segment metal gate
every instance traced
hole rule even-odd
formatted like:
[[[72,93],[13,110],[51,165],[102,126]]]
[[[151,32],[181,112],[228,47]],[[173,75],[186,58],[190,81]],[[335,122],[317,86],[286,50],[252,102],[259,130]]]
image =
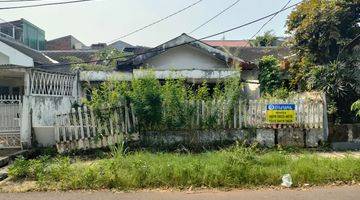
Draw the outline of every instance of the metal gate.
[[[3,148],[21,148],[20,127],[20,113],[22,105],[20,96],[10,95],[0,95],[0,149]]]

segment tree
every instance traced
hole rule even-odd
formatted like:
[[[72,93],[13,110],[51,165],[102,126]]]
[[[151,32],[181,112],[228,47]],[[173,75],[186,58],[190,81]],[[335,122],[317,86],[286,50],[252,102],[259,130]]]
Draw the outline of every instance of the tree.
[[[266,31],[263,36],[258,36],[253,40],[251,41],[251,45],[255,47],[260,47],[275,46],[276,40],[277,42],[277,38],[273,33],[272,35],[272,31]]]
[[[350,109],[351,104],[359,97],[356,90],[360,86],[359,81],[357,75],[359,71],[358,69],[347,68],[345,63],[338,62],[334,62],[330,64],[325,66],[317,66],[311,69],[310,76],[307,80],[308,85],[308,89],[313,90],[319,90],[324,92],[328,98],[329,110],[328,109],[329,114],[333,115],[338,122],[351,122],[355,120],[354,116]]]
[[[125,56],[124,52],[121,51],[115,48],[108,47],[108,48],[103,49],[98,52],[97,53],[96,55],[97,59],[101,60],[99,63],[99,64],[107,66],[110,66],[115,68],[117,66],[117,62],[118,60],[122,60]],[[116,59],[113,59],[114,58]]]
[[[360,34],[359,22],[360,22],[360,0],[304,0],[289,16],[287,22],[287,32],[293,35],[290,42],[294,51],[301,58],[306,57],[316,64],[327,64],[333,61],[337,60],[339,53],[346,47],[346,51],[342,56],[342,58],[347,58],[346,53],[352,53],[352,47],[347,47],[350,42]]]
[[[328,112],[334,116],[335,121],[342,122],[353,122],[353,115],[350,110],[351,105],[355,100],[359,98],[359,93],[356,88],[359,86],[359,57],[356,49],[360,41],[360,0],[303,0],[289,16],[287,22],[287,32],[292,35],[289,42],[293,52],[297,55],[293,58],[291,66],[288,71],[291,77],[290,84],[292,87],[301,91],[306,90],[313,90],[322,91],[327,95],[328,105],[329,105]]]

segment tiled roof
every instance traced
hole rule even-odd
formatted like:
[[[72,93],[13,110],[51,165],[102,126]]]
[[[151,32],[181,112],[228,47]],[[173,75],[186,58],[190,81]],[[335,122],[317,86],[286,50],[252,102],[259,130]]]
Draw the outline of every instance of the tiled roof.
[[[252,62],[256,62],[262,58],[263,56],[272,55],[279,59],[283,59],[291,55],[290,49],[286,47],[237,47],[239,48],[234,47],[226,48],[225,46],[226,51],[227,51],[233,55],[246,61]],[[224,49],[222,48],[218,47],[220,48],[218,49]]]
[[[12,40],[2,37],[0,37],[0,41],[11,47],[28,56],[32,58],[34,62],[34,65],[48,64],[52,64],[55,62],[50,59],[49,59],[41,52],[30,48],[16,41]],[[54,60],[56,60],[55,58]]]
[[[153,57],[163,53],[167,51],[172,48],[176,48],[177,47],[185,44],[201,50],[216,58],[225,62],[226,63],[237,63],[244,67],[242,69],[253,69],[253,63],[247,62],[235,56],[229,55],[223,51],[209,45],[201,41],[195,39],[184,33],[183,34],[175,38],[156,47],[151,49],[141,55],[136,55],[127,60],[123,61],[119,61],[117,66],[119,70],[130,70],[137,67],[141,66],[145,61]]]
[[[205,40],[201,42],[203,42],[211,46],[216,47],[249,47],[251,46],[249,41],[245,40]]]
[[[99,51],[97,50],[57,50],[55,51],[42,51],[44,54],[53,59],[59,61],[61,57],[73,56],[83,60],[83,61],[88,62],[89,62],[95,59],[95,54]]]

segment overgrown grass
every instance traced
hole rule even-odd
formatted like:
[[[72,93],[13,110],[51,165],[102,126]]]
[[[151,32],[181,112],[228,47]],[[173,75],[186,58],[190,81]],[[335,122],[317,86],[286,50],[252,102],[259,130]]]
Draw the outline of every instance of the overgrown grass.
[[[181,188],[192,187],[229,188],[237,188],[259,186],[280,186],[282,176],[287,173],[291,174],[295,186],[300,186],[306,183],[319,185],[328,184],[338,181],[347,182],[360,181],[360,159],[349,157],[338,159],[320,157],[314,154],[308,153],[294,156],[290,153],[275,151],[264,151],[254,148],[246,148],[237,146],[226,150],[196,154],[158,153],[136,152],[124,155],[120,148],[112,154],[112,158],[99,160],[90,163],[86,163],[66,157],[58,157],[54,158],[44,157],[34,160],[17,159],[9,169],[9,175],[15,180],[35,180],[41,189],[92,189],[113,188],[125,190],[130,189],[155,188]]]

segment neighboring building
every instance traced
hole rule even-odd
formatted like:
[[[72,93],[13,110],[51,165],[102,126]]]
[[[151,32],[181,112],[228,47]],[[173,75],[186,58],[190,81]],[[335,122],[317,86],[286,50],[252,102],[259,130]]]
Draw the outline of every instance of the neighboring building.
[[[91,49],[95,50],[99,50],[103,49],[107,47],[107,44],[105,43],[96,43],[98,44],[93,44],[91,45]]]
[[[21,19],[19,20],[13,21],[0,24],[0,36],[3,37],[15,40],[33,49],[38,50],[45,50],[45,31],[26,20],[25,19]]]
[[[120,40],[118,41],[117,41],[109,45],[108,46],[116,49],[122,51],[124,51],[125,48],[133,48],[134,46],[125,42],[124,42]]]
[[[71,35],[67,35],[69,36],[66,36],[54,39],[46,42],[46,50],[74,50],[86,49],[90,48],[88,47],[80,41],[73,36]]]
[[[27,67],[32,67],[41,65],[46,64],[51,64],[56,63],[58,62],[50,58],[41,52],[30,48],[23,44],[8,38],[0,37],[0,65],[15,65]]]
[[[58,72],[49,67],[44,70],[46,66],[58,65],[58,62],[50,58],[41,52],[30,48],[12,39],[0,37],[0,149],[5,148],[28,148],[32,147],[35,137],[38,145],[53,145],[54,139],[54,121],[56,113],[70,111],[72,103],[78,100],[77,85],[78,82],[76,74]]]

